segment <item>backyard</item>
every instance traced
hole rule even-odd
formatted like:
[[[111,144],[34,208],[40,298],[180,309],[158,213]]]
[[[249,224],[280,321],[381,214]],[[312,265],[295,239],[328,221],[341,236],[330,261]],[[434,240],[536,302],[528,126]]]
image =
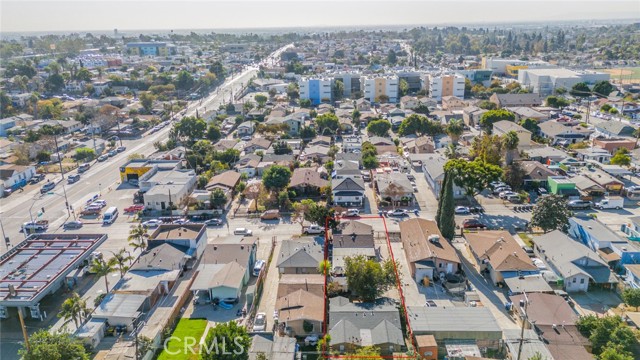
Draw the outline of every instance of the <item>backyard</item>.
[[[200,341],[207,327],[207,319],[194,319],[182,318],[177,325],[171,336],[170,340],[159,356],[157,360],[196,360],[200,358],[198,350]],[[193,353],[187,349],[185,352],[185,339],[187,344],[193,343],[191,338],[195,339],[196,345],[193,346]]]

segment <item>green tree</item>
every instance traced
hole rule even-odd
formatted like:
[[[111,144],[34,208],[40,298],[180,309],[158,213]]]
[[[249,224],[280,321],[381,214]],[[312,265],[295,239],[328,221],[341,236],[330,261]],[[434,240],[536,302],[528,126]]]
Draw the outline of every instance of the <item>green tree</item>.
[[[193,142],[204,137],[205,133],[207,129],[207,123],[203,119],[194,117],[185,117],[178,122],[174,124],[172,131],[175,135],[179,137],[183,136],[187,137],[190,142]]]
[[[150,92],[142,92],[139,96],[140,102],[146,113],[150,113],[151,112],[153,108],[153,104],[155,100],[155,96]]]
[[[222,63],[218,60],[216,60],[210,65],[209,70],[212,73],[216,75],[217,79],[223,79],[225,76],[225,70]]]
[[[499,166],[487,163],[481,160],[477,159],[473,161],[469,161],[462,159],[454,159],[447,161],[444,167],[445,171],[450,173],[453,177],[455,185],[463,188],[468,196],[474,196],[481,191],[487,188],[491,182],[499,180],[502,176],[502,170]]]
[[[457,144],[460,137],[463,134],[464,130],[464,125],[462,120],[460,119],[453,119],[445,126],[445,131],[449,136],[454,144]]]
[[[444,175],[446,182],[442,185],[444,188],[443,192],[439,201],[440,212],[438,220],[438,226],[442,234],[446,239],[453,240],[455,232],[455,202],[453,194],[453,177]]]
[[[36,156],[36,160],[37,162],[41,162],[50,161],[51,157],[51,153],[47,151],[40,151]]]
[[[517,190],[521,189],[522,185],[524,182],[524,178],[526,175],[525,171],[520,162],[516,161],[505,167],[504,172],[504,180],[506,184],[510,185],[512,189]]]
[[[288,167],[277,165],[273,165],[264,171],[263,176],[262,182],[266,189],[273,190],[280,190],[285,188],[289,183],[292,174],[290,169]]]
[[[562,108],[568,106],[569,106],[570,102],[562,97],[551,95],[546,98],[545,102],[547,106],[557,108]]]
[[[514,157],[518,155],[518,151],[519,138],[516,132],[512,130],[503,135],[502,139],[502,147],[505,152],[505,161],[506,165],[510,165],[513,161]]]
[[[327,226],[332,229],[336,229],[339,222],[336,218],[334,209],[328,208],[325,204],[315,203],[310,206],[305,214],[305,220],[313,224],[323,227]]]
[[[94,149],[89,148],[85,147],[80,147],[82,148],[77,148],[76,151],[75,157],[77,161],[89,161],[95,158],[96,153],[95,153]]]
[[[571,95],[575,97],[586,97],[590,96],[591,90],[588,85],[584,82],[580,82],[580,83],[575,84],[572,88],[570,92]]]
[[[327,129],[332,133],[336,132],[340,125],[339,120],[335,114],[327,113],[317,116],[315,120],[316,125],[319,131],[318,131],[320,135],[323,135]]]
[[[62,332],[51,332],[47,329],[41,329],[29,336],[29,351],[23,344],[23,348],[19,350],[18,354],[22,360],[27,360],[89,360],[90,357],[81,340],[68,333]]]
[[[409,92],[409,86],[408,82],[404,79],[400,79],[399,82],[398,87],[399,85],[399,94],[400,96],[404,96],[408,94]]]
[[[593,353],[599,355],[607,348],[616,348],[620,351],[625,352],[630,352],[637,344],[637,340],[634,332],[625,322],[620,316],[612,316],[598,317],[594,315],[588,315],[580,318],[577,323],[578,328],[581,333],[588,338],[592,346]]]
[[[183,90],[187,90],[191,89],[194,85],[195,81],[192,75],[188,71],[184,70],[180,71],[179,71],[174,82],[176,89]]]
[[[210,141],[213,142],[217,142],[222,136],[221,129],[213,123],[208,126],[206,134],[206,138]]]
[[[114,271],[114,266],[110,263],[101,258],[94,258],[90,266],[90,271],[95,274],[97,278],[104,277],[105,285],[106,289],[106,293],[109,293],[108,276],[110,273]]]
[[[46,79],[45,83],[45,87],[47,91],[54,93],[60,92],[64,87],[65,83],[65,81],[62,75],[58,74],[52,74]]]
[[[74,77],[76,80],[88,82],[91,81],[92,77],[92,76],[91,72],[87,69],[83,67],[78,70]]]
[[[57,119],[61,118],[62,112],[63,110],[62,103],[58,98],[54,98],[49,100],[42,100],[37,102],[38,116],[44,119]]]
[[[332,95],[334,100],[339,100],[343,97],[344,91],[344,83],[340,80],[335,80],[332,86]]]
[[[397,133],[401,136],[405,136],[414,134],[419,136],[423,134],[424,130],[424,122],[428,121],[426,117],[421,115],[413,114],[404,119],[400,125]]]
[[[299,134],[302,139],[311,139],[316,137],[317,135],[315,129],[311,127],[303,126],[300,130],[300,134]]]
[[[488,100],[481,100],[477,105],[479,108],[487,110],[496,110],[498,105]]]
[[[593,92],[601,95],[604,97],[608,97],[615,89],[615,87],[608,81],[604,81],[604,80],[596,83],[593,88]]]
[[[631,164],[631,157],[629,154],[629,150],[625,148],[620,148],[611,159],[610,162],[613,165],[628,166]]]
[[[66,299],[63,303],[60,310],[56,316],[65,320],[65,325],[69,322],[73,321],[77,329],[84,319],[88,316],[90,312],[86,305],[86,301],[79,296],[76,292],[72,292],[71,296]]]
[[[524,128],[529,131],[534,135],[538,134],[540,130],[537,120],[530,118],[525,118],[527,119],[522,119],[519,124]]]
[[[110,263],[114,268],[120,272],[121,279],[129,268],[128,263],[132,262],[134,258],[130,254],[126,249],[123,248],[116,252],[113,253],[113,257],[109,261]]]
[[[640,289],[636,288],[628,288],[623,291],[622,296],[624,302],[627,306],[631,306],[636,308],[636,312],[638,307],[640,307]]]
[[[559,195],[551,194],[546,196],[539,198],[532,211],[531,224],[532,227],[539,227],[546,233],[552,230],[563,230],[568,224],[568,220],[572,215],[571,211],[567,208],[567,204],[564,198]]]
[[[378,168],[379,164],[379,161],[378,161],[376,156],[367,156],[362,158],[362,163],[364,168],[367,169],[374,169]]]
[[[287,90],[287,96],[292,100],[299,98],[299,88],[297,83],[293,82],[288,85]],[[303,99],[301,100],[300,101],[300,106],[304,107],[306,107],[302,105],[302,100],[308,100],[310,99]],[[311,106],[310,101],[309,100],[309,105],[307,107]]]
[[[397,282],[396,281],[393,260],[390,259],[380,262],[370,259],[362,255],[345,258],[345,273],[349,290],[364,301],[374,301]]]
[[[380,353],[380,348],[373,346],[362,346],[357,348],[354,352],[350,352],[340,358],[351,360],[363,360],[361,359],[374,360],[383,359]]]
[[[393,66],[397,64],[397,56],[396,52],[392,49],[390,49],[387,55],[387,64]]]
[[[304,224],[305,218],[311,207],[315,205],[314,201],[310,199],[304,199],[299,202],[294,202],[293,207],[292,222],[298,222],[301,227],[301,232],[304,232]]]
[[[600,355],[598,356],[598,360],[634,360],[634,357],[632,353],[623,349],[619,346],[612,347],[608,347],[604,349]]]
[[[268,97],[264,95],[260,94],[256,94],[254,97],[254,99],[260,108],[264,107],[268,99]]]
[[[495,110],[490,110],[483,114],[480,119],[480,125],[483,129],[485,131],[490,134],[492,132],[493,124],[496,122],[504,120],[511,121],[515,121],[515,114],[505,109],[499,109]]]
[[[235,321],[231,321],[226,323],[218,323],[210,329],[206,337],[204,346],[208,349],[212,349],[212,351],[201,351],[200,360],[247,360],[249,356],[248,350],[251,344],[251,339],[245,326],[239,324]]]
[[[413,109],[413,110],[416,114],[429,115],[430,111],[429,112],[429,107],[425,104],[419,104],[418,106]]]
[[[222,189],[218,188],[217,188],[212,191],[212,192],[210,196],[210,201],[212,206],[217,209],[220,208],[225,205],[227,201],[227,197],[225,193]]]
[[[367,126],[367,132],[370,134],[383,137],[387,135],[389,130],[391,129],[391,124],[389,121],[380,119],[381,120],[374,120],[370,122]]]
[[[146,226],[140,224],[131,229],[129,233],[128,238],[129,245],[135,249],[139,249],[143,251],[147,248],[146,240],[145,240],[148,236],[148,231]]]

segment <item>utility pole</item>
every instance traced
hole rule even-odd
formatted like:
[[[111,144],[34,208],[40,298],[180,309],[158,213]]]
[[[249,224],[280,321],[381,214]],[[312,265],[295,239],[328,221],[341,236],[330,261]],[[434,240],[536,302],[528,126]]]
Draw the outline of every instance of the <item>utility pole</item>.
[[[62,177],[62,180],[64,180],[64,174],[62,162],[62,158],[61,158],[58,146],[57,139],[57,135],[55,131],[54,129],[54,135],[53,133],[55,146],[56,151],[56,155],[58,158],[58,160]]]
[[[18,307],[18,313],[22,331],[25,343],[25,346],[28,353],[30,350],[30,345],[27,331],[24,320],[23,313],[22,313],[24,308],[22,307]]]
[[[520,300],[520,308],[523,314],[522,315],[522,324],[518,351],[517,360],[521,360],[522,349],[524,340],[524,333],[526,322],[528,319],[527,310],[529,301],[525,291],[524,293],[523,291],[524,299],[525,300]]]

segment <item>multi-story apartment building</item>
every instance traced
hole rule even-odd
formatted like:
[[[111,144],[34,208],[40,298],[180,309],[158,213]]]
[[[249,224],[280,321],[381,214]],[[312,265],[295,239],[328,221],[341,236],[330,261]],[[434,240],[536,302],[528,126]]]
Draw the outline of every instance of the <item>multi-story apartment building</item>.
[[[332,86],[333,80],[330,78],[301,78],[299,82],[299,93],[301,99],[309,99],[313,105],[319,105],[323,100],[327,101],[332,101]]]
[[[131,55],[146,56],[165,56],[174,55],[177,53],[175,45],[162,42],[137,42],[133,43],[127,43],[127,49]]]
[[[352,97],[357,97],[352,95],[356,94],[354,93],[360,92],[361,84],[360,78],[361,74],[357,72],[338,72],[333,75],[334,81],[341,80],[344,86],[343,96],[347,98]]]
[[[399,79],[397,75],[387,75],[385,76],[363,76],[360,81],[361,83],[361,90],[365,99],[371,102],[379,102],[381,96],[385,96],[388,97],[388,102],[393,103],[397,102],[399,100],[398,95],[399,87],[398,89]]]
[[[465,77],[457,74],[449,74],[445,75],[430,75],[428,79],[429,83],[428,89],[431,98],[440,101],[443,97],[450,96],[454,96],[464,100],[465,81]]]

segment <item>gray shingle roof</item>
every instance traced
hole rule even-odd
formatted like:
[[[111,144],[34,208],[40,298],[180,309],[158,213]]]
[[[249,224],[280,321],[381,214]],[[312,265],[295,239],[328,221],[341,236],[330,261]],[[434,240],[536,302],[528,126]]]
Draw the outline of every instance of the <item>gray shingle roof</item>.
[[[320,261],[324,260],[324,252],[323,247],[312,238],[304,238],[297,240],[284,240],[281,244],[281,248],[278,257],[277,267],[317,267]]]

